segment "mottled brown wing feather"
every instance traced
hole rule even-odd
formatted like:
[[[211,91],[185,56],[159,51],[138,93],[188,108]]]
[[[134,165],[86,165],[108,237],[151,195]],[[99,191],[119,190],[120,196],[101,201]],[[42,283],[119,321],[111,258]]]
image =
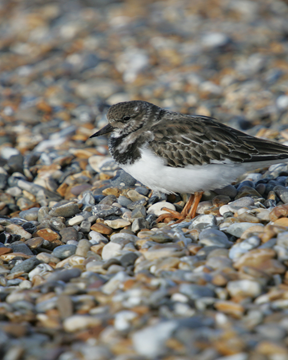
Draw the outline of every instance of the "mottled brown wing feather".
[[[224,163],[234,162],[238,163],[280,160],[288,158],[288,147],[274,142],[253,137],[218,122],[211,118],[203,116],[179,116],[176,121],[165,118],[153,126],[151,130],[154,134],[154,140],[149,143],[150,148],[158,155],[162,157],[166,160],[168,166],[179,167],[184,167],[188,165],[198,165],[207,164],[217,161]]]

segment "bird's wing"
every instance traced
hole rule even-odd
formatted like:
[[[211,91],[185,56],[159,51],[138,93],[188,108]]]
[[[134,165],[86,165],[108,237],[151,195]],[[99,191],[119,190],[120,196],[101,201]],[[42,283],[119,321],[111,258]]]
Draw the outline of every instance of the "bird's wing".
[[[159,156],[163,157],[168,166],[179,167],[184,167],[188,165],[200,165],[214,163],[226,164],[233,163],[242,163],[268,161],[288,159],[288,147],[275,142],[270,141],[254,137],[220,123],[209,117],[201,116],[191,116],[179,115],[175,120],[164,118],[150,129],[154,135],[154,140],[149,142],[149,148]]]

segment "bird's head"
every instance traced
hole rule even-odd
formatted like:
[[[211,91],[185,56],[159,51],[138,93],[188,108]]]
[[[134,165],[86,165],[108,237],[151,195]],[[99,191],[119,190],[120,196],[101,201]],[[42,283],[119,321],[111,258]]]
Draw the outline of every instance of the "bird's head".
[[[111,133],[115,137],[119,137],[123,135],[129,134],[136,131],[141,128],[145,127],[150,124],[153,123],[153,119],[156,119],[158,113],[160,114],[161,109],[157,106],[150,103],[143,101],[138,100],[134,101],[122,102],[111,106],[107,114],[108,124],[90,137],[94,137]]]

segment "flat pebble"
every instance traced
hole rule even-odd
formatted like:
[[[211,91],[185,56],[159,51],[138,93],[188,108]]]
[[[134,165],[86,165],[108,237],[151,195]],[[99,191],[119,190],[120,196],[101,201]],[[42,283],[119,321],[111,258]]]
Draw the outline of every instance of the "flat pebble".
[[[256,297],[260,295],[262,291],[261,285],[256,281],[250,280],[239,280],[235,281],[230,281],[227,285],[227,289],[229,293],[231,296]]]
[[[229,241],[225,233],[215,229],[204,229],[199,235],[199,243],[206,246],[217,246],[221,247],[230,248],[233,243]]]
[[[150,206],[147,212],[149,214],[154,214],[157,216],[159,216],[163,214],[167,213],[167,211],[161,209],[164,207],[168,207],[167,208],[172,210],[175,211],[176,209],[174,205],[168,202],[163,201],[154,204]]]
[[[74,245],[62,245],[57,247],[53,250],[52,255],[60,259],[65,259],[70,256],[75,254],[77,247]]]

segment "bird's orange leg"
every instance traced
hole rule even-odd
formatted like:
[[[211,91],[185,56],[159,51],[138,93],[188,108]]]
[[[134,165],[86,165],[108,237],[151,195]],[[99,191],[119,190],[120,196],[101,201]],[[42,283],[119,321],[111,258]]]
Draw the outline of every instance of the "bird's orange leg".
[[[195,192],[194,196],[194,200],[189,212],[188,215],[189,218],[193,219],[196,215],[197,208],[202,197],[203,193],[204,192]]]
[[[190,218],[191,214],[191,210],[195,205],[195,197],[192,193],[189,198],[182,211],[179,213],[173,210],[163,207],[162,209],[166,211],[167,211],[167,213],[160,215],[156,221],[157,223],[162,221],[166,222],[170,222],[173,219],[178,219],[176,223],[183,221],[186,217]],[[193,217],[195,217],[197,208],[198,205],[202,195],[202,193],[198,193],[196,194],[201,194],[197,203],[196,206],[195,210],[193,211],[194,215]]]

